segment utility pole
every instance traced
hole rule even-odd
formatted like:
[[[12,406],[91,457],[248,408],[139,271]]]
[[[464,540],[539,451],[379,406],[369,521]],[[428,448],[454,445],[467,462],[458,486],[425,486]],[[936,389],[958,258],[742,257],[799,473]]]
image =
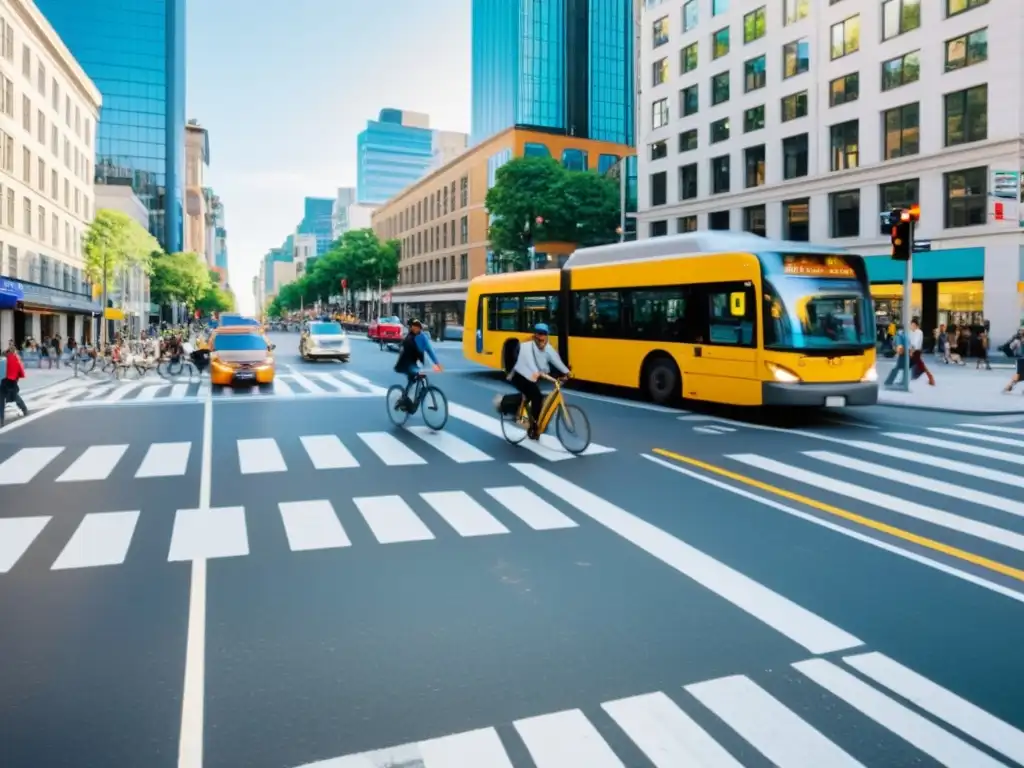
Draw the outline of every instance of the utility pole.
[[[908,209],[894,209],[889,214],[889,223],[891,231],[892,259],[905,262],[903,289],[902,320],[904,347],[904,353],[902,361],[902,380],[900,384],[891,388],[909,392],[910,386],[910,341],[912,314],[913,260],[915,226],[920,216],[920,208],[915,205]]]
[[[107,346],[108,340],[107,318],[108,288],[107,270],[108,268],[108,253],[106,247],[103,252],[102,269],[102,286],[101,309],[101,342],[103,350]]]

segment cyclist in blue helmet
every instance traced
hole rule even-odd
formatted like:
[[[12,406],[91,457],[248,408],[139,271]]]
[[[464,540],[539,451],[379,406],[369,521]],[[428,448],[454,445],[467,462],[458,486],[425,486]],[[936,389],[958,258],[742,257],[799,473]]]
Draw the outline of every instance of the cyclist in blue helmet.
[[[564,363],[557,352],[549,343],[549,327],[543,323],[538,323],[534,328],[533,340],[521,344],[516,362],[509,377],[510,383],[529,401],[531,424],[529,433],[530,439],[539,440],[537,425],[543,405],[544,397],[537,382],[542,374],[549,375],[552,367],[565,376],[570,375],[570,370]]]

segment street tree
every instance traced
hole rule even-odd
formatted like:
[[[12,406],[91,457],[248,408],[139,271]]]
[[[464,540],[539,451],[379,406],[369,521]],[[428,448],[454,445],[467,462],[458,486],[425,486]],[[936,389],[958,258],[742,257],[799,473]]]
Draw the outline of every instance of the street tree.
[[[235,307],[234,295],[220,287],[218,273],[210,270],[209,275],[210,281],[209,285],[196,304],[194,308],[207,315],[234,311]]]
[[[160,252],[160,244],[150,233],[128,214],[112,209],[99,209],[83,237],[84,257],[84,268],[87,276],[93,283],[100,284],[104,279],[112,285],[127,267],[139,267],[148,273],[151,268],[152,254]]]
[[[176,301],[191,309],[195,308],[207,292],[211,284],[210,273],[204,261],[195,253],[179,252],[171,254],[162,254],[152,260],[150,284],[151,295],[154,302],[163,305]]]

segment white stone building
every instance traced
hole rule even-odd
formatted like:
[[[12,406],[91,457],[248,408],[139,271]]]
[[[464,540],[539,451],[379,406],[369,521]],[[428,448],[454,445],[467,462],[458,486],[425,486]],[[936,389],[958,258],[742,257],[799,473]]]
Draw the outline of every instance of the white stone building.
[[[923,214],[915,240],[930,241],[932,251],[916,256],[913,309],[928,330],[941,322],[976,325],[989,320],[994,342],[1001,344],[1021,323],[1024,258],[1019,180],[1024,161],[1024,3],[1019,0],[872,0],[646,0],[641,23],[641,118],[639,136],[639,237],[647,237],[701,228],[747,230],[775,238],[806,240],[844,247],[866,256],[880,317],[897,312],[902,265],[889,259],[889,235],[881,226],[880,211],[919,202]]]
[[[0,342],[57,335],[82,337],[90,334],[90,319],[99,309],[84,273],[82,239],[95,212],[93,191],[96,123],[102,96],[31,0],[6,0],[0,4],[0,277]]]
[[[332,209],[332,236],[335,240],[348,230],[367,228],[371,227],[371,214],[378,206],[356,203],[356,189],[351,187],[343,187],[338,189]]]

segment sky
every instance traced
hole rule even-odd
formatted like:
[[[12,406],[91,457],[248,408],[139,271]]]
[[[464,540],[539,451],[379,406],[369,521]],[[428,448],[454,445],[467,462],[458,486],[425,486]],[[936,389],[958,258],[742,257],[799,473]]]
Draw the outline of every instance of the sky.
[[[187,117],[196,120],[209,131],[210,163],[205,181],[221,198],[225,207],[230,281],[242,312],[254,312],[251,283],[263,254],[282,243],[301,220],[305,196],[335,197],[337,188],[356,185],[356,136],[385,106],[430,114],[432,128],[469,132],[470,118],[470,0],[392,0],[383,3],[360,0],[289,0],[271,11],[248,0],[191,0],[188,4],[187,35]]]

